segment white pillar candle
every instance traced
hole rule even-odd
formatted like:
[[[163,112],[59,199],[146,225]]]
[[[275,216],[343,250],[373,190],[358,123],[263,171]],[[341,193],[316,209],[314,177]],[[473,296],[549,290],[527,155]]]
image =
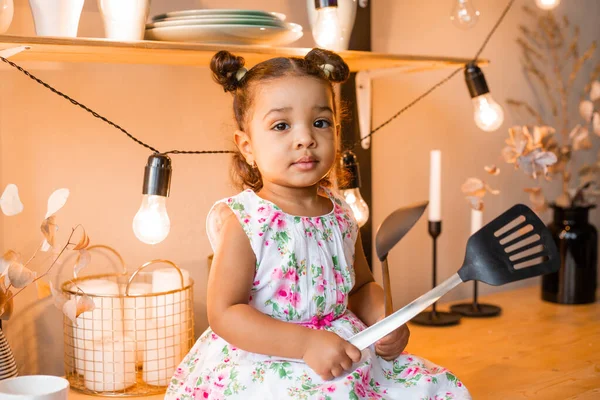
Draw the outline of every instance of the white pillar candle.
[[[433,222],[441,221],[441,150],[432,150],[430,154],[430,175],[429,198],[429,221],[435,221]]]
[[[73,327],[73,334],[75,353],[75,366],[78,373],[83,375],[84,371],[84,364],[90,353],[88,351],[93,349],[93,341],[103,337],[117,334],[122,336],[123,332],[123,313],[121,300],[119,297],[119,288],[116,282],[106,279],[90,279],[78,283],[78,287],[87,295],[111,295],[115,297],[92,297],[96,308],[92,311],[81,314],[77,319],[77,325]]]
[[[154,296],[155,302],[154,315],[158,320],[159,325],[173,325],[173,317],[179,317],[182,312],[185,312],[185,300],[187,299],[182,298],[182,291],[177,293]],[[152,293],[162,293],[182,289],[181,277],[178,271],[174,268],[155,269],[152,274]],[[180,269],[183,279],[183,287],[187,287],[190,283],[189,271],[184,269]],[[164,318],[170,318],[170,321],[165,321]]]
[[[157,294],[181,289],[190,285],[189,271],[180,268],[181,276],[175,268],[168,267],[154,270],[152,274],[152,293],[157,295],[152,296],[154,319],[153,317],[154,328],[148,327],[147,331],[143,361],[143,380],[148,384],[158,386],[167,386],[175,369],[183,357],[182,350],[182,344],[188,343],[190,332],[188,325],[189,321],[186,315],[189,300],[188,292],[179,292],[167,294]],[[183,277],[183,287],[182,285],[181,274]]]
[[[158,386],[166,386],[168,385],[175,370],[183,358],[180,336],[175,328],[175,325],[167,326],[161,326],[157,325],[148,329],[146,333],[146,342],[144,350],[142,380],[149,385]]]
[[[140,367],[143,361],[143,351],[145,347],[147,324],[150,319],[153,318],[152,312],[153,306],[151,297],[143,296],[137,297],[134,295],[146,295],[152,293],[152,283],[134,282],[130,284],[128,294],[133,297],[124,297],[124,334],[136,339],[136,361]],[[125,296],[126,285],[124,285],[122,291]]]
[[[483,217],[483,212],[477,210],[471,209],[471,235],[472,235],[481,229],[482,225]]]
[[[136,380],[135,344],[133,338],[115,335],[114,337],[108,337],[93,341],[93,349],[89,351],[90,355],[85,363],[84,383],[86,388],[98,392],[104,392],[121,391],[135,384]]]

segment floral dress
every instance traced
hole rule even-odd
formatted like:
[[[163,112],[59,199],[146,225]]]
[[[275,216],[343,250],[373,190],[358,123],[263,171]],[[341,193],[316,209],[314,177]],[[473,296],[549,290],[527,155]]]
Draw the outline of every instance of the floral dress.
[[[333,204],[332,212],[319,217],[303,217],[286,214],[275,204],[261,198],[251,190],[245,190],[236,196],[218,201],[208,214],[207,228],[212,247],[216,249],[222,217],[231,210],[238,219],[248,237],[256,257],[256,270],[249,305],[274,318],[314,329],[325,329],[348,339],[366,327],[347,307],[349,294],[355,282],[353,266],[355,245],[358,229],[349,207],[329,190],[323,189],[322,193],[330,198]],[[208,328],[201,336],[176,370],[164,398],[168,400],[231,399],[256,399],[260,400],[307,399],[329,400],[338,399],[407,399],[426,400],[471,399],[467,389],[451,372],[424,359],[404,353],[390,363],[377,356],[372,346],[363,351],[362,359],[342,376],[330,381],[324,381],[301,360],[293,360],[247,352],[228,343]]]

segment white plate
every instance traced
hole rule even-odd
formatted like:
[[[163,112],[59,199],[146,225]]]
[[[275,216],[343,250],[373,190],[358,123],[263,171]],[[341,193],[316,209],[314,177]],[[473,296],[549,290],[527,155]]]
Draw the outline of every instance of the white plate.
[[[146,24],[146,29],[150,29],[159,27],[172,26],[195,25],[247,25],[263,27],[277,27],[286,28],[286,24],[282,21],[274,19],[262,19],[234,18],[204,18],[200,19],[190,18],[184,19],[166,19]]]
[[[285,45],[294,42],[303,36],[302,26],[288,22],[287,28],[275,27],[264,27],[248,25],[190,25],[159,27],[146,30],[145,39],[150,40],[220,44],[272,45]]]
[[[281,13],[255,10],[217,9],[197,9],[195,10],[188,10],[174,11],[161,14],[152,17],[153,22],[154,21],[170,18],[177,18],[195,16],[212,16],[216,15],[225,16],[223,15],[232,16],[260,16],[270,18],[276,18],[282,20],[282,21],[286,19],[286,15]]]

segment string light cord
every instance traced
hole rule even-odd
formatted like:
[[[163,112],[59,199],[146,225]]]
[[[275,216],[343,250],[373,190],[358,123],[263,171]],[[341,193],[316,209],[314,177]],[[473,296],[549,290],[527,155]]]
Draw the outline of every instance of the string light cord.
[[[352,148],[359,146],[361,142],[371,137],[378,131],[390,123],[406,111],[426,97],[435,90],[443,85],[453,78],[458,73],[463,70],[466,65],[465,66],[458,68],[450,73],[450,74],[435,84],[425,92],[406,105],[391,117],[372,130],[369,134],[358,140],[352,145]],[[510,0],[500,16],[486,37],[484,41],[473,58],[471,62],[475,63],[487,45],[489,41],[505,17],[508,12],[512,7],[515,1],[516,0]]]
[[[163,152],[137,138],[124,128],[117,124],[85,105],[57,89],[34,75],[22,67],[4,57],[0,56],[0,60],[21,72],[28,77],[57,95],[67,100],[74,105],[81,108],[100,120],[117,129],[129,137],[133,141],[157,154],[228,154],[235,152],[228,150],[172,150]],[[355,147],[393,121],[406,111],[426,97],[432,92],[452,79],[463,67],[455,70],[412,101],[401,109],[391,117],[372,130],[369,134],[356,142],[353,147]],[[495,24],[492,28],[477,52],[472,62],[476,61],[503,20],[508,12],[514,4],[515,0],[510,0]]]

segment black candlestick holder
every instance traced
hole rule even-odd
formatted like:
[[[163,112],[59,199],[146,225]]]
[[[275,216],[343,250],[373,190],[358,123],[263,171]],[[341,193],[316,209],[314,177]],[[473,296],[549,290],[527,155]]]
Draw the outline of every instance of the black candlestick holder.
[[[411,320],[411,322],[421,325],[434,326],[448,326],[458,324],[461,318],[461,315],[453,312],[446,312],[438,311],[436,306],[437,302],[432,304],[432,310],[423,312],[420,313]],[[437,283],[437,239],[441,233],[441,221],[429,221],[428,230],[433,242],[432,261],[432,287],[436,287]]]
[[[489,304],[479,303],[478,300],[478,282],[474,280],[473,295],[473,299],[472,303],[462,303],[453,305],[449,308],[452,312],[457,313],[463,316],[477,318],[498,316],[501,312],[501,308],[497,306]]]

